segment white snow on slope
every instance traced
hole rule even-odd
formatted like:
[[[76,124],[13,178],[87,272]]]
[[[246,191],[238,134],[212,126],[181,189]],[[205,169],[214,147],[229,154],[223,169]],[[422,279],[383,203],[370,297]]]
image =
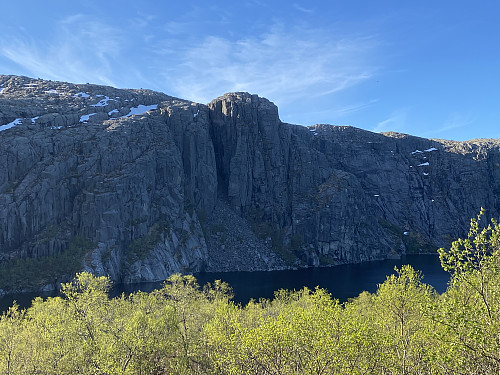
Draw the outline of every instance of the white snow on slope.
[[[417,149],[418,150],[416,150],[410,153],[413,155],[418,153],[422,153],[422,151],[421,151]]]
[[[136,107],[132,107],[131,106],[130,111],[127,115],[121,116],[121,118],[125,118],[134,115],[138,115],[143,114],[148,111],[152,110],[156,110],[158,106],[158,104],[154,104],[156,105],[151,105],[147,106],[143,105],[139,105]]]
[[[418,166],[429,166],[429,162],[424,162],[426,163],[419,164]]]
[[[89,121],[90,117],[96,114],[97,113],[90,113],[92,114],[84,115],[81,116],[79,121],[81,122],[85,122]]]
[[[114,110],[108,112],[108,115],[111,116],[116,113],[119,113],[119,110],[118,109],[114,109]]]
[[[73,95],[74,97],[89,98],[90,96],[90,95],[84,92],[80,92],[78,93]]]
[[[57,90],[53,89],[49,90],[46,90],[45,93],[48,94],[58,94],[58,95],[60,94]]]
[[[113,100],[115,99],[111,99],[107,96],[105,96],[104,99],[102,99],[97,103],[90,106],[97,107],[102,107],[107,105],[109,100]],[[102,95],[96,95],[99,96],[104,96]]]
[[[425,150],[423,151],[426,152],[438,151],[438,149],[433,147]]]
[[[11,128],[22,123],[22,119],[20,118],[18,118],[8,124],[0,126],[0,131],[3,131]]]
[[[38,116],[31,118],[32,125],[33,124],[35,124],[37,119],[40,117]]]
[[[4,84],[3,84],[1,85],[0,86],[0,94],[3,94],[4,89],[5,91]]]

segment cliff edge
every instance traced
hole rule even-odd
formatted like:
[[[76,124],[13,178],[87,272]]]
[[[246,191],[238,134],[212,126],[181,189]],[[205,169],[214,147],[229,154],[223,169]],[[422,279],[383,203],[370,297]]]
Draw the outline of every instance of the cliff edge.
[[[72,262],[78,267],[123,282],[163,280],[173,272],[265,270],[359,262],[411,253],[432,251],[467,233],[469,221],[483,206],[491,217],[498,218],[500,205],[500,140],[478,140],[463,142],[425,139],[397,133],[373,133],[352,127],[321,125],[306,127],[280,122],[277,107],[266,99],[245,93],[228,93],[205,106],[148,90],[124,90],[103,86],[46,81],[14,76],[0,76],[0,213],[0,268],[13,269],[12,265]],[[76,271],[69,268],[48,274],[38,281],[50,288]],[[21,287],[8,283],[0,288],[11,290]]]

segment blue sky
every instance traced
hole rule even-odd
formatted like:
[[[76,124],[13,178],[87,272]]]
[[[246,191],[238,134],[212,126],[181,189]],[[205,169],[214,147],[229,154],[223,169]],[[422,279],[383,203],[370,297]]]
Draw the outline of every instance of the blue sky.
[[[424,137],[463,140],[475,138],[500,138],[500,2],[492,1],[306,1],[178,1],[152,0],[130,1],[58,0],[3,2],[0,27],[0,74],[13,74],[79,83],[94,83],[126,88],[148,88],[204,104],[229,91],[246,91],[266,97],[277,104],[282,121],[305,125],[320,123],[350,125],[377,132],[391,130]]]

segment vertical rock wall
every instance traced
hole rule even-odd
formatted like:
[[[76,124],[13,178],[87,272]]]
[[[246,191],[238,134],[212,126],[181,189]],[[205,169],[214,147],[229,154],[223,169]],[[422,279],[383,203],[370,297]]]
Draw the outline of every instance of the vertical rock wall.
[[[306,127],[281,123],[277,107],[266,99],[245,93],[226,94],[205,106],[145,90],[119,90],[109,87],[34,80],[24,77],[0,76],[4,90],[0,96],[0,230],[0,260],[4,265],[16,258],[38,258],[62,254],[78,238],[84,237],[93,244],[82,261],[85,269],[126,282],[161,280],[174,272],[248,270],[327,265],[370,260],[412,252],[430,251],[466,234],[470,219],[484,206],[490,217],[498,217],[500,209],[500,142],[496,140],[457,142],[424,139],[396,133],[377,134],[350,127],[322,125]]]

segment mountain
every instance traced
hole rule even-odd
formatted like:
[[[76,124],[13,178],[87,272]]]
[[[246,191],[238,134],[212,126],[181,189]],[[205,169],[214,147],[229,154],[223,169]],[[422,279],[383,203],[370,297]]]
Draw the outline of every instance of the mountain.
[[[432,251],[467,233],[469,222],[484,207],[490,217],[500,217],[500,141],[483,139],[464,142],[425,139],[398,133],[374,133],[347,126],[316,125],[307,127],[280,122],[277,107],[266,99],[246,93],[229,93],[205,105],[146,90],[126,90],[87,84],[74,84],[0,75],[0,193],[0,271],[17,267],[69,263],[78,268],[122,282],[163,280],[173,272],[266,270],[360,262],[412,253]],[[61,270],[37,281],[49,288],[66,277]]]

